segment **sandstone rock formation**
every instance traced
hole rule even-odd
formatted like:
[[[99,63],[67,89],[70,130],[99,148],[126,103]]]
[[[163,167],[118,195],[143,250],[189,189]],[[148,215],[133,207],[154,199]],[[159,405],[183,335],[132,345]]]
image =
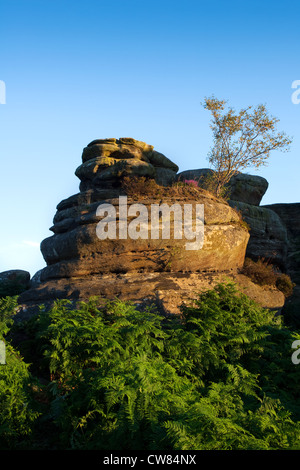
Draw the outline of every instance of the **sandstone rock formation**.
[[[232,177],[229,184],[230,188],[230,199],[234,201],[238,201],[244,203],[259,206],[263,197],[266,192],[268,187],[268,183],[266,179],[257,175],[251,175],[242,173],[238,173]]]
[[[250,226],[250,238],[247,247],[246,256],[247,256],[254,260],[258,260],[259,258],[267,260],[272,264],[284,271],[286,271],[287,254],[287,230],[285,225],[277,213],[270,208],[258,206],[236,201],[230,200],[229,204],[237,209],[242,215],[243,220]]]
[[[266,179],[260,176],[241,173],[238,173],[230,179],[228,186],[230,200],[236,201],[257,206],[259,205],[268,187],[268,183]],[[215,172],[210,169],[206,168],[202,169],[186,170],[178,173],[176,178],[178,181],[191,180],[197,181],[199,186],[201,187],[205,185],[205,180]]]
[[[246,256],[254,260],[263,259],[290,276],[295,285],[293,295],[287,298],[281,311],[288,320],[300,327],[300,203],[260,205],[263,197],[268,187],[268,182],[262,177],[240,173],[231,178],[229,185],[229,205],[239,211],[243,219],[250,226],[250,237],[246,251]],[[206,179],[214,173],[211,169],[187,170],[177,174],[177,180],[181,181],[188,180],[196,180],[200,186],[204,184]]]
[[[278,203],[264,206],[262,207],[266,210],[272,210],[280,219],[286,230],[286,248],[287,252],[286,261],[286,270],[288,271],[294,282],[300,284],[300,203]]]
[[[43,282],[33,290],[29,290],[20,296],[20,304],[24,304],[21,313],[21,319],[28,318],[38,310],[34,306],[41,304],[50,305],[55,299],[85,300],[92,296],[98,296],[104,299],[112,299],[116,298],[127,301],[131,301],[138,305],[155,305],[162,314],[180,314],[180,305],[197,297],[198,293],[212,288],[217,284],[223,282],[233,282],[239,287],[240,291],[244,293],[264,307],[278,311],[283,307],[285,300],[284,295],[274,287],[262,287],[254,283],[245,276],[235,271],[228,272],[224,271],[211,273],[206,272],[198,273],[166,272],[132,273],[120,274],[111,273],[100,275],[93,275],[67,278],[53,279]]]
[[[228,185],[229,195],[228,193],[229,205],[237,210],[241,215],[243,219],[250,227],[250,238],[247,247],[246,255],[252,259],[256,260],[260,258],[264,258],[284,271],[286,270],[287,254],[287,230],[283,221],[271,206],[260,207],[261,201],[268,187],[268,183],[266,179],[261,176],[238,173],[232,177]],[[203,186],[207,177],[213,174],[213,170],[209,169],[195,169],[193,170],[187,170],[177,174],[177,180],[181,181],[193,179],[197,181],[199,186]]]
[[[300,326],[300,203],[279,203],[263,206],[264,209],[273,211],[279,217],[286,228],[287,236],[286,248],[287,252],[285,270],[289,275],[295,284],[293,295],[289,298],[287,300],[284,307],[283,312],[288,318],[288,320],[299,328]]]
[[[249,234],[238,213],[225,202],[217,199],[205,191],[197,191],[197,197],[168,194],[169,185],[175,180],[178,167],[169,159],[145,143],[129,138],[95,140],[82,150],[82,163],[75,172],[80,180],[80,192],[58,203],[51,230],[54,234],[41,242],[41,250],[47,266],[34,276],[33,286],[20,297],[20,302],[28,305],[65,297],[77,300],[85,300],[92,295],[108,298],[132,299],[136,302],[153,301],[167,312],[176,310],[185,296],[209,286],[224,276],[238,276],[238,270],[243,266]],[[143,239],[99,239],[96,229],[100,219],[97,210],[101,204],[108,204],[114,211],[120,224],[120,196],[126,196],[121,180],[126,176],[147,177],[160,185],[166,191],[155,198],[138,198],[139,203],[143,204],[149,214],[151,204],[165,204],[170,208],[174,202],[184,211],[184,204],[204,204],[204,244],[199,250],[186,251],[186,240],[173,238]],[[279,292],[272,292],[265,306],[280,307],[283,299]],[[126,201],[127,207],[137,202],[131,195]],[[171,218],[171,234],[174,229],[174,219]],[[258,291],[251,285],[253,295],[258,295]],[[263,292],[262,302],[267,301]],[[244,281],[243,289],[247,288]]]
[[[84,191],[101,187],[112,187],[119,186],[120,179],[125,176],[145,176],[154,178],[160,184],[167,185],[174,181],[178,170],[178,166],[161,153],[154,150],[154,147],[143,142],[130,138],[121,138],[119,139],[111,138],[109,139],[101,139],[95,140],[90,143],[83,149],[82,156],[82,164],[76,169],[75,173],[81,181],[80,190]]]
[[[54,224],[51,229],[55,234],[41,242],[41,250],[47,265],[41,273],[41,281],[53,278],[84,276],[93,274],[140,272],[159,272],[172,269],[181,272],[225,271],[235,269],[242,266],[249,236],[245,228],[241,225],[239,216],[230,206],[204,194],[198,199],[197,203],[204,204],[205,238],[204,246],[200,250],[187,251],[185,245],[187,240],[167,239],[134,239],[112,239],[101,240],[97,237],[96,228],[100,219],[96,213],[100,204],[107,203],[113,205],[118,218],[120,209],[118,198],[98,198],[98,193],[92,192],[97,201],[89,203],[78,195],[77,204],[70,208],[58,209],[54,219]],[[175,203],[173,199],[167,198],[162,201],[139,199],[139,203],[144,205],[148,213],[151,214],[151,206],[162,202],[170,207]],[[181,207],[183,212],[185,203],[194,204],[196,202],[184,199],[175,201]],[[127,198],[127,212],[129,206],[135,203],[135,199]],[[85,193],[86,198],[91,194]]]
[[[268,187],[268,182],[262,177],[240,173],[231,178],[228,186],[229,192],[229,205],[239,211],[244,221],[250,226],[250,237],[246,251],[246,256],[254,260],[263,259],[290,276],[295,285],[293,295],[286,299],[282,311],[288,320],[300,327],[300,203],[260,205],[263,197]],[[177,180],[181,181],[188,180],[196,180],[200,187],[204,185],[207,178],[213,174],[212,169],[187,170],[177,174]]]
[[[177,165],[150,145],[130,138],[94,140],[83,149],[82,162],[75,172],[80,181],[79,192],[61,201],[57,206],[51,229],[53,234],[41,242],[41,250],[47,265],[32,277],[30,288],[19,297],[21,320],[36,312],[37,304],[51,305],[55,299],[86,300],[91,296],[98,296],[100,300],[116,298],[133,301],[138,305],[154,304],[165,314],[179,313],[181,304],[196,296],[198,292],[209,289],[220,282],[233,281],[248,295],[263,306],[277,310],[283,306],[285,301],[284,295],[274,287],[260,287],[241,273],[246,253],[255,254],[276,250],[284,256],[281,243],[285,243],[285,230],[279,217],[270,209],[257,207],[268,184],[255,177],[237,175],[237,180],[232,182],[232,200],[228,203],[215,197],[203,189],[196,189],[186,185],[173,186],[174,182],[189,179],[199,180],[210,173],[210,169],[192,170],[179,173]],[[204,241],[197,249],[186,250],[186,237],[174,237],[176,222],[175,213],[170,211],[170,237],[151,237],[151,210],[153,206],[172,208],[174,203],[182,216],[186,203],[195,210],[198,203],[204,207],[203,227]],[[99,238],[97,228],[105,213],[100,216],[99,208],[109,207],[110,220],[116,217],[116,234],[126,219],[127,229],[132,222],[136,224],[139,212],[129,212],[137,203],[142,205],[148,216],[141,227],[149,235],[141,237],[137,236]],[[132,180],[124,186],[124,178],[137,178],[140,193],[130,187]],[[249,232],[240,213],[251,224],[252,233],[249,242]],[[150,181],[151,193],[147,188]]]

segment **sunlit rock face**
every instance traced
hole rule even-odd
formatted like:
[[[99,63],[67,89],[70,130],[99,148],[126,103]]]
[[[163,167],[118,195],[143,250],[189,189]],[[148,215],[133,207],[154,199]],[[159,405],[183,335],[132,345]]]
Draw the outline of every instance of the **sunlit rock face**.
[[[153,146],[131,138],[122,138],[118,139],[112,138],[94,140],[83,149],[82,156],[82,164],[76,169],[75,173],[81,181],[80,186],[81,191],[98,188],[109,187],[118,187],[120,183],[121,178],[125,176],[143,176],[153,178],[160,184],[167,185],[174,181],[179,167],[163,154],[154,150]]]
[[[23,295],[21,301],[26,302],[44,301],[62,297],[85,300],[92,295],[108,298],[130,299],[139,302],[152,299],[162,305],[162,298],[172,298],[172,305],[181,303],[182,295],[189,295],[189,281],[191,290],[203,288],[212,282],[214,277],[220,274],[236,273],[243,266],[249,234],[237,212],[224,201],[220,200],[203,190],[185,195],[168,192],[176,178],[178,167],[167,157],[146,143],[129,138],[94,140],[83,149],[82,162],[75,172],[80,181],[79,192],[65,199],[58,204],[51,229],[54,234],[41,242],[41,250],[47,266],[39,272],[39,281]],[[170,216],[170,237],[151,238],[151,217],[146,221],[149,236],[144,238],[99,238],[97,230],[99,224],[98,207],[107,204],[112,208],[116,217],[116,225],[120,223],[120,198],[126,202],[127,209],[134,204],[142,204],[149,215],[153,205],[165,204],[170,208],[175,203],[184,215],[184,207],[188,205],[195,209],[198,204],[204,208],[202,221],[203,239],[198,248],[191,250],[186,249],[187,239],[174,237],[175,229],[175,217]],[[155,181],[164,192],[136,198],[134,194],[127,195],[122,184],[123,177],[144,178]],[[128,219],[128,223],[134,221],[132,214]],[[209,276],[209,283],[203,281],[205,276]]]
[[[238,173],[232,176],[227,186],[228,197],[230,200],[258,206],[261,204],[262,199],[268,188],[268,181],[264,178],[260,176],[247,174],[238,172]],[[197,181],[198,185],[202,187],[205,187],[207,183],[207,179],[213,175],[214,171],[208,168],[203,168],[201,169],[195,169],[182,171],[176,175],[176,180],[180,181],[189,180],[193,180]]]
[[[287,260],[287,229],[285,224],[279,214],[277,214],[272,205],[264,207],[260,205],[262,199],[268,188],[268,183],[266,179],[257,175],[237,173],[230,180],[227,186],[227,195],[229,205],[237,210],[248,225],[250,229],[250,237],[247,247],[246,256],[255,260],[263,258],[285,271]],[[176,180],[182,181],[191,179],[196,181],[201,187],[205,187],[207,180],[214,174],[213,170],[206,168],[200,169],[186,170],[176,174]]]

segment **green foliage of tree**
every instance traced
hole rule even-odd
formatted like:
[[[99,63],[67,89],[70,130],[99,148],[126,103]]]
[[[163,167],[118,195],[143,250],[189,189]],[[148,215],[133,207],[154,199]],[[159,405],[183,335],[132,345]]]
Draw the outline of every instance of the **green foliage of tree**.
[[[185,357],[193,358],[194,370],[193,377],[202,378],[201,398],[189,411],[184,420],[177,422],[168,422],[168,432],[173,436],[175,448],[189,449],[190,446],[197,449],[273,449],[298,448],[300,411],[299,404],[299,374],[291,360],[291,345],[295,338],[299,339],[299,335],[285,327],[280,317],[275,318],[274,313],[259,306],[245,295],[238,292],[236,287],[229,283],[202,294],[193,304],[182,308],[185,328],[184,335],[189,332],[190,339],[184,353]],[[185,348],[187,343],[179,340],[179,344]],[[193,342],[192,337],[197,338],[197,343]],[[181,327],[178,331],[183,334]]]
[[[0,449],[8,449],[15,448],[31,436],[34,424],[39,415],[39,411],[35,408],[31,391],[31,387],[33,380],[29,370],[29,364],[26,364],[21,356],[6,339],[7,336],[13,323],[13,318],[17,305],[17,297],[7,297],[0,300],[0,339],[5,342],[5,363],[0,364]]]
[[[210,178],[209,185],[210,189],[219,197],[223,193],[232,176],[238,172],[244,170],[249,167],[259,168],[261,165],[265,165],[270,155],[270,152],[276,150],[286,151],[289,147],[292,141],[284,132],[278,132],[277,127],[278,119],[269,115],[265,105],[261,104],[255,107],[249,106],[237,112],[231,107],[225,112],[226,100],[218,100],[213,96],[204,100],[203,107],[211,112],[212,118],[211,126],[214,142],[208,158],[214,173]]]
[[[262,308],[239,291],[234,284],[227,283],[200,294],[197,299],[182,307],[182,318],[167,318],[160,316],[154,308],[140,309],[131,304],[117,300],[108,302],[100,308],[97,297],[74,305],[68,300],[58,300],[50,311],[44,310],[21,326],[29,337],[29,343],[22,342],[29,362],[43,364],[34,368],[47,384],[37,390],[36,399],[43,402],[41,415],[36,417],[32,427],[35,448],[126,450],[170,450],[297,449],[300,435],[299,378],[297,367],[291,360],[293,340],[300,339],[298,332],[289,329],[273,312]],[[48,433],[39,438],[41,429],[46,429]],[[25,389],[18,383],[19,395]],[[20,409],[14,416],[21,416]]]

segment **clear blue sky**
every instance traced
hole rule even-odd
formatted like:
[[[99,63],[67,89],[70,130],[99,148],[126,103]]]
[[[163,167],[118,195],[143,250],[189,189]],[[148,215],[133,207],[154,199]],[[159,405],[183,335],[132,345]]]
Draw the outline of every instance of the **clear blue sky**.
[[[131,137],[147,142],[176,162],[181,170],[208,167],[207,154],[212,143],[209,113],[199,105],[204,97],[214,94],[217,98],[225,99],[237,110],[245,106],[265,103],[270,113],[280,119],[279,128],[294,138],[290,153],[285,154],[280,152],[271,154],[268,166],[254,173],[266,177],[270,188],[261,203],[299,202],[300,146],[300,106],[292,103],[292,82],[300,79],[299,47],[300,25],[300,2],[294,1],[158,0],[87,0],[83,1],[51,0],[0,0],[0,79],[6,83],[6,104],[0,104],[1,206],[0,271],[17,268],[29,270],[32,275],[45,264],[39,249],[40,242],[53,233],[49,231],[58,202],[78,192],[79,181],[73,173],[81,161],[81,151],[92,139],[112,137]]]

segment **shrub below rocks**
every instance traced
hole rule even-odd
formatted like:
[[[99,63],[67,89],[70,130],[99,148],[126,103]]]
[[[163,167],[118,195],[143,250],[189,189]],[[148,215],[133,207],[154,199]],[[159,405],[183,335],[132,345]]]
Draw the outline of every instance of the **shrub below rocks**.
[[[262,286],[273,286],[282,292],[287,297],[291,296],[295,285],[292,281],[289,275],[282,273],[278,272],[276,268],[267,261],[263,259],[259,259],[256,261],[246,257],[242,272],[247,276],[254,282]]]
[[[166,187],[160,186],[154,179],[145,177],[138,177],[135,176],[131,177],[124,177],[122,180],[122,187],[128,197],[136,198],[147,197],[147,199],[168,197],[189,198],[194,199],[204,194],[208,194],[208,192],[192,183],[188,182],[175,182]]]
[[[286,274],[282,274],[284,273],[280,274],[279,274],[276,280],[276,287],[281,291],[282,291],[285,296],[285,297],[289,297],[293,294],[293,290],[295,286],[290,277]]]

